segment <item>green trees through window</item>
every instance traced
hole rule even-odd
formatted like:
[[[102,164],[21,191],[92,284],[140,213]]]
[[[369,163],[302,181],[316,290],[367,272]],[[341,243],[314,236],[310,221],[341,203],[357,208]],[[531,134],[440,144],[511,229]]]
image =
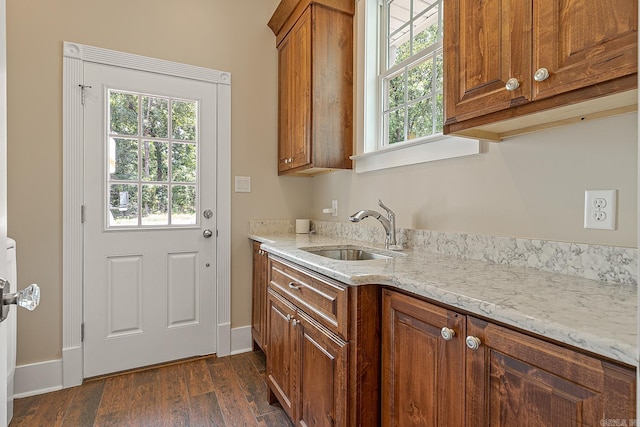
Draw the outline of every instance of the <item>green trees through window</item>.
[[[197,102],[119,91],[109,90],[108,171],[109,226],[171,225],[196,223],[197,181]]]
[[[440,1],[389,0],[386,7],[388,28],[383,40],[387,47],[386,70],[382,72],[383,92],[383,116],[385,143],[390,144],[413,140],[441,132],[443,127],[443,66],[442,43],[442,19]]]

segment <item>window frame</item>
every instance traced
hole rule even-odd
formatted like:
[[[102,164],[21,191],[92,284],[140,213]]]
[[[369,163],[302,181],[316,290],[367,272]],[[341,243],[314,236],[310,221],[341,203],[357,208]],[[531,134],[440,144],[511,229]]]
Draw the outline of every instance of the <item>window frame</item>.
[[[381,77],[382,63],[386,59],[385,48],[379,33],[386,30],[383,21],[384,0],[357,0],[355,21],[356,51],[355,57],[356,67],[356,155],[352,156],[355,164],[355,172],[359,173],[477,154],[481,153],[481,145],[479,140],[441,134],[436,134],[413,140],[384,145],[383,124],[383,104],[382,97],[383,89]],[[422,51],[419,55],[429,55]]]

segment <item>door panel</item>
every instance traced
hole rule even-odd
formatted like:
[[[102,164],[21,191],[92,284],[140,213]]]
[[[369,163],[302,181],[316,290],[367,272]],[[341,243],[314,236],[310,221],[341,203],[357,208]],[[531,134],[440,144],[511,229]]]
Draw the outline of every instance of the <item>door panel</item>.
[[[382,408],[382,426],[446,426],[455,427],[463,425],[464,413],[464,357],[465,317],[455,312],[396,292],[384,291],[383,295]],[[451,339],[445,340],[441,334],[443,327],[449,328],[454,334]]]
[[[542,340],[469,316],[467,324],[467,335],[479,338],[481,344],[477,350],[467,350],[466,401],[467,425],[511,426],[516,425],[573,426],[598,426],[606,419],[629,420],[635,419],[635,372]]]
[[[107,258],[108,272],[107,284],[108,290],[108,305],[109,327],[107,337],[142,332],[141,320],[142,315],[140,306],[142,289],[142,257],[138,255],[119,257],[111,257]]]
[[[446,97],[445,110],[447,124],[501,110],[530,101],[531,83],[531,33],[532,5],[530,1],[514,0],[489,0],[480,2],[473,0],[454,0],[447,3],[446,7],[454,10],[445,14],[446,19],[445,28],[455,28],[456,38],[445,38],[445,68],[448,72],[445,84]],[[514,77],[519,81],[520,87],[512,92],[505,89],[506,82]]]
[[[534,99],[540,99],[631,74],[637,71],[637,28],[638,2],[625,0],[604,0],[586,3],[578,0],[536,0],[536,7],[534,11],[534,70],[543,67],[547,68],[550,74],[549,78],[539,83],[534,83]]]
[[[203,215],[204,209],[214,209],[216,197],[216,120],[217,96],[215,84],[86,62],[85,67],[84,155],[84,190],[85,212],[84,237],[84,319],[85,323],[84,376],[89,377],[187,357],[215,353],[216,346],[215,238],[205,238],[204,229],[216,230],[216,216]]]
[[[270,388],[277,397],[283,408],[291,419],[295,419],[295,413],[296,409],[293,403],[297,397],[292,376],[292,362],[294,355],[294,338],[291,326],[291,320],[295,314],[295,308],[270,289],[268,295],[267,329],[269,333],[269,352],[267,360],[267,381]]]
[[[334,335],[307,316],[298,311],[297,316],[300,322],[296,328],[301,328],[299,350],[295,361],[301,365],[294,370],[299,376],[298,390],[299,394],[298,425],[303,426],[338,426],[347,425],[347,366],[348,344],[338,337]]]
[[[174,327],[182,325],[194,323],[198,321],[199,293],[198,266],[199,262],[197,253],[188,253],[184,254],[169,254],[169,282],[168,280],[169,305],[168,309],[169,327]]]

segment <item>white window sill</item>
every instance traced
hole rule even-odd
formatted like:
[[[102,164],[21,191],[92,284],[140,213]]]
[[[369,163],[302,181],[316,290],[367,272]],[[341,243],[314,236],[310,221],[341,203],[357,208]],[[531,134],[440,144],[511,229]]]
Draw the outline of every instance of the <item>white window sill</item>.
[[[361,173],[440,160],[472,155],[480,153],[480,141],[471,139],[441,135],[435,135],[427,140],[391,145],[376,151],[350,156],[355,162],[355,173]]]

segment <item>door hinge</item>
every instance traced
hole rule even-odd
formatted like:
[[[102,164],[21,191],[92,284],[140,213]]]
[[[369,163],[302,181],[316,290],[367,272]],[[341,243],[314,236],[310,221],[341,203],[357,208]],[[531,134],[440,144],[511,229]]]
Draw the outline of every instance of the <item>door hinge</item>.
[[[81,205],[81,223],[85,223],[85,205]]]
[[[81,323],[81,342],[84,342],[85,334],[85,324],[83,323]]]
[[[81,84],[77,85],[81,88],[81,103],[84,107],[85,103],[85,90],[88,88],[92,88],[92,86]]]

